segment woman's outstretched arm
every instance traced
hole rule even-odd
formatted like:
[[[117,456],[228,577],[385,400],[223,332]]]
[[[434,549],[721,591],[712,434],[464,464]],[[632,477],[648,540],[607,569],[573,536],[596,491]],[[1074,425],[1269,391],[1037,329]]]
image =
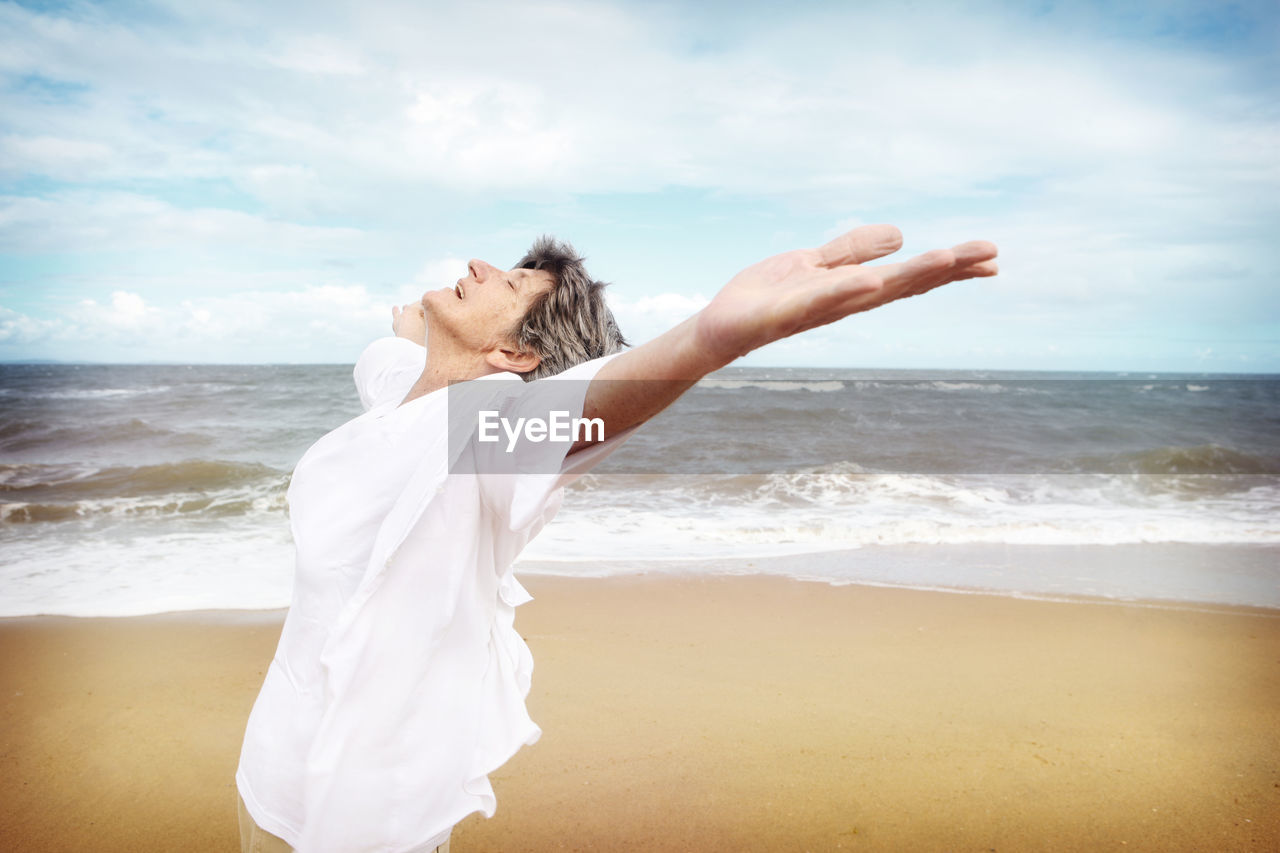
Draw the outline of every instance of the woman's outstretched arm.
[[[766,344],[960,280],[997,275],[996,247],[987,241],[972,241],[922,254],[903,262],[867,266],[867,262],[895,253],[902,245],[901,232],[892,225],[861,226],[816,249],[800,249],[768,258],[737,273],[702,311],[652,341],[618,356],[600,370],[587,391],[583,417],[602,418],[610,435],[641,423],[664,409],[701,377]]]

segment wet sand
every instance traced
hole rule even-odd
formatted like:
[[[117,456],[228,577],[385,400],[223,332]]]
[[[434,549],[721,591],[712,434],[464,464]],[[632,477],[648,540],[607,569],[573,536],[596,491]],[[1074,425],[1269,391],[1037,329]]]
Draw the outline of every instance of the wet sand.
[[[537,660],[529,708],[545,735],[492,776],[500,804],[495,819],[468,818],[454,832],[453,851],[630,850],[1280,850],[1280,613],[1055,602],[802,582],[762,577],[677,580],[653,577],[586,580],[536,577],[524,579],[537,600],[521,608],[517,622]],[[234,773],[243,726],[279,634],[282,615],[225,612],[114,619],[31,618],[0,620],[0,699],[4,771],[0,776],[0,850],[237,851]]]

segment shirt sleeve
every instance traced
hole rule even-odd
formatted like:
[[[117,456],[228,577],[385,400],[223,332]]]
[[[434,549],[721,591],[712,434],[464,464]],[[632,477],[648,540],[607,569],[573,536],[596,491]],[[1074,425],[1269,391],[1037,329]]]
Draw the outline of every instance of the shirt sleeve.
[[[571,454],[575,420],[581,421],[587,388],[600,369],[618,353],[581,364],[560,374],[528,383],[503,400],[491,424],[501,418],[506,424],[487,431],[491,438],[496,433],[497,441],[480,442],[479,430],[474,438],[483,499],[515,531],[525,531],[549,521],[559,507],[559,491],[609,457],[635,432],[636,426],[610,435],[607,423],[580,425],[592,437],[602,434],[605,438]],[[521,423],[527,424],[534,419],[547,423],[547,437],[539,441],[531,440],[527,432],[512,439],[506,427]],[[553,418],[566,440],[553,440]]]
[[[353,377],[364,411],[389,401],[396,401],[403,398],[423,371],[425,364],[426,348],[403,337],[385,337],[374,341],[360,354],[353,371]]]

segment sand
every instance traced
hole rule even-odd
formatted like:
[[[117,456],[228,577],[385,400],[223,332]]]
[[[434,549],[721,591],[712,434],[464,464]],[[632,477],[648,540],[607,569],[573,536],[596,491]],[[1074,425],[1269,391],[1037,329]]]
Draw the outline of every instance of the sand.
[[[521,608],[517,623],[537,659],[530,707],[545,736],[492,776],[500,804],[495,819],[468,818],[454,831],[453,851],[630,850],[1228,851],[1280,849],[1280,613],[1058,602],[813,583],[759,577],[680,580],[644,576],[603,580],[526,578],[537,600]],[[233,777],[243,726],[278,637],[282,614],[204,613],[118,619],[31,618],[0,620],[0,693],[4,771],[0,776],[0,850],[235,851],[238,845]]]

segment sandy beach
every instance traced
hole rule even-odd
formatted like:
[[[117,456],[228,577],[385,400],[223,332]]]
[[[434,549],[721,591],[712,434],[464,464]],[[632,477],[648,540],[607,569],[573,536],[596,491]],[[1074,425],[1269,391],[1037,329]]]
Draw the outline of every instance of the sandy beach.
[[[537,660],[529,706],[545,735],[492,776],[500,804],[493,820],[471,816],[453,834],[454,851],[616,850],[1274,850],[1280,848],[1280,616],[1278,612],[1050,602],[749,577],[678,580],[640,576],[602,580],[527,577],[535,601],[521,608],[517,623]],[[238,849],[233,781],[243,726],[279,634],[282,613],[215,612],[116,619],[23,618],[0,621],[0,695],[3,699],[0,849],[26,851],[233,851]]]

